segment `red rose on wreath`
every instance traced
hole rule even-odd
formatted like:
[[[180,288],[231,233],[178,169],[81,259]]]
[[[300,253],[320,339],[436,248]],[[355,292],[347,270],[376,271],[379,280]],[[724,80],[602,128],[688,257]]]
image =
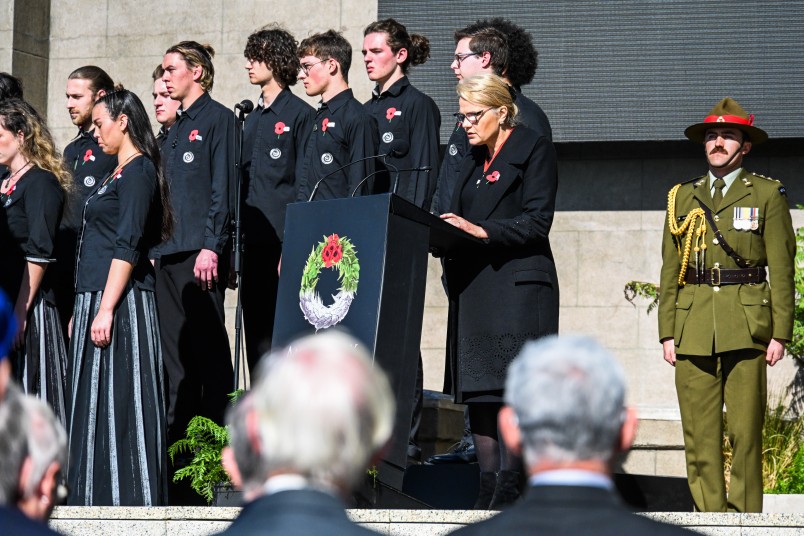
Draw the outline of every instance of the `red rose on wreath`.
[[[198,130],[196,129],[197,130],[192,130],[189,135],[189,139],[190,141],[194,141],[199,138],[198,134]]]
[[[397,111],[396,108],[392,107],[387,109],[386,113],[386,117],[389,121],[390,122],[393,118]]]
[[[329,122],[329,118],[324,118],[322,122],[322,132],[326,132],[327,129],[330,121]]]
[[[487,182],[489,183],[493,183],[498,181],[500,177],[500,172],[495,170],[486,177]]]
[[[275,124],[275,133],[279,136],[284,133],[286,126],[283,122],[280,121]]]
[[[339,238],[337,234],[333,234],[327,238],[329,240],[322,251],[322,259],[324,262],[324,267],[329,268],[338,263],[342,259],[343,251],[341,244],[339,242]]]

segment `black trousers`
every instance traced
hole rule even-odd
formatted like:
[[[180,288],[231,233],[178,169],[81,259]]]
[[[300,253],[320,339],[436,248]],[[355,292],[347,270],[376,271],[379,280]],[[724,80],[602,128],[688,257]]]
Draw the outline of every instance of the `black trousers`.
[[[222,425],[228,400],[227,395],[233,391],[234,378],[229,341],[224,322],[224,292],[228,274],[228,252],[221,256],[218,263],[219,283],[211,290],[204,290],[195,283],[193,269],[198,251],[165,255],[159,260],[156,272],[156,297],[162,341],[163,357],[167,379],[167,418],[168,446],[185,435],[187,423],[194,415],[203,415]]]
[[[243,321],[245,332],[246,359],[253,382],[256,366],[261,357],[270,351],[272,339],[277,295],[278,279],[277,269],[281,254],[281,243],[277,242],[271,244],[259,243],[247,244],[243,256],[241,301],[243,306]]]

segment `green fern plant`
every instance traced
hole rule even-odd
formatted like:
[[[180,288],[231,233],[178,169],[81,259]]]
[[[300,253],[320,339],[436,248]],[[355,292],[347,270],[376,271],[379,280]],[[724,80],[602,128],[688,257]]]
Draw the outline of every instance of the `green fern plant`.
[[[189,421],[186,431],[186,436],[172,444],[167,450],[172,464],[176,455],[193,455],[192,461],[187,465],[178,469],[174,474],[173,481],[177,482],[187,478],[191,479],[191,488],[197,493],[206,499],[208,504],[213,503],[215,487],[220,484],[230,484],[230,479],[222,464],[221,454],[222,450],[229,442],[229,434],[227,428],[219,425],[207,417],[195,416]],[[244,394],[244,390],[238,390],[228,395],[232,405]]]

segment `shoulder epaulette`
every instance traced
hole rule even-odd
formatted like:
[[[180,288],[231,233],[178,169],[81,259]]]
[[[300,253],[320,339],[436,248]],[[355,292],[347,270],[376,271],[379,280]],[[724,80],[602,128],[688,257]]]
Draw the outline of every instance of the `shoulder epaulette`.
[[[759,178],[778,183],[780,182],[779,180],[775,179],[753,172],[748,172],[752,175]]]

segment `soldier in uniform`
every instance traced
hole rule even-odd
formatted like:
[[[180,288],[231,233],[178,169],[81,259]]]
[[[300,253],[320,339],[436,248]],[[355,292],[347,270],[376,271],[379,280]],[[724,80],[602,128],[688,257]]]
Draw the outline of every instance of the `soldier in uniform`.
[[[761,512],[763,495],[761,437],[766,400],[766,365],[772,366],[783,357],[785,345],[791,339],[793,323],[795,238],[785,188],[777,181],[744,170],[741,163],[754,144],[765,142],[768,134],[753,125],[753,120],[734,99],[725,98],[713,108],[704,121],[686,128],[685,135],[694,142],[703,143],[709,166],[708,174],[674,187],[669,194],[667,220],[663,234],[659,333],[665,360],[674,367],[685,445],[688,480],[696,508],[700,511]],[[727,413],[728,438],[734,450],[728,497],[724,478],[722,448],[724,402]]]

